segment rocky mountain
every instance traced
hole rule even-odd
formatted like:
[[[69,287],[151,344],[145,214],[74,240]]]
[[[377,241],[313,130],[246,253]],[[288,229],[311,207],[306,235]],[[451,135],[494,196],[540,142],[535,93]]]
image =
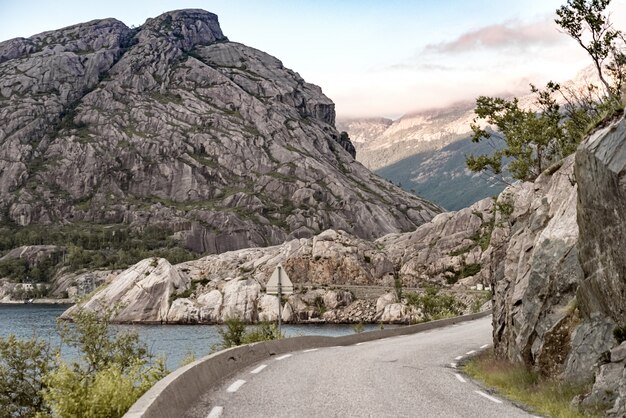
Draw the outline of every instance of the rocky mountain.
[[[149,20],[134,30],[114,19],[99,20],[0,43],[0,222],[11,230],[34,225],[75,226],[89,230],[90,225],[119,225],[138,230],[150,225],[166,231],[193,251],[215,253],[247,247],[278,244],[294,238],[311,237],[329,228],[343,229],[359,237],[372,239],[388,233],[413,230],[441,211],[439,207],[403,191],[373,174],[354,159],[354,149],[348,137],[336,131],[334,104],[322,92],[272,56],[225,38],[216,15],[200,10],[178,10]]]
[[[465,155],[491,153],[491,148],[486,144],[475,144],[470,141],[470,124],[475,117],[474,110],[475,102],[459,102],[445,108],[438,108],[407,114],[394,121],[382,118],[356,118],[338,119],[337,128],[346,131],[351,136],[358,152],[357,159],[378,174],[407,191],[411,191],[450,210],[458,210],[486,197],[498,195],[507,184],[468,171],[465,167]],[[588,83],[598,83],[595,69],[590,66],[579,72],[574,79],[562,82],[562,90],[579,93]],[[535,97],[531,94],[519,97],[521,106],[527,108],[535,108]],[[557,100],[564,101],[558,95]]]

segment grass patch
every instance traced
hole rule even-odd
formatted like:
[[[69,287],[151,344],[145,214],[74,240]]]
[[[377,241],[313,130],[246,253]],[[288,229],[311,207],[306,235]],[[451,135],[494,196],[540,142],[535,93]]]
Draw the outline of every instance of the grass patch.
[[[464,366],[464,370],[468,375],[510,399],[528,406],[534,413],[556,418],[599,417],[603,416],[600,411],[579,408],[571,405],[571,401],[575,396],[587,392],[589,386],[545,378],[536,373],[529,370],[522,364],[516,364],[496,358],[492,351],[486,351],[471,360]]]

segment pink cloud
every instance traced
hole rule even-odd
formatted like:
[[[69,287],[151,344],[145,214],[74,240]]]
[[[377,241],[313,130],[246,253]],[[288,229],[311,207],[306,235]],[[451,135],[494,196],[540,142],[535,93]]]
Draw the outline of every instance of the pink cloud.
[[[463,34],[451,41],[427,45],[424,51],[439,53],[457,53],[471,51],[479,49],[516,49],[523,50],[535,45],[553,45],[568,40],[566,36],[558,32],[557,27],[552,18],[529,23],[522,23],[518,21],[512,21],[486,26]]]

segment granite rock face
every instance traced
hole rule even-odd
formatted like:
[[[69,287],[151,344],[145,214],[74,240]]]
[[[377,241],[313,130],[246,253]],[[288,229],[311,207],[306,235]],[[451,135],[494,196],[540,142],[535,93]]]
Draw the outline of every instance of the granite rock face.
[[[496,225],[491,239],[492,255],[491,271],[495,300],[493,321],[495,353],[510,359],[527,363],[547,373],[562,373],[569,350],[570,329],[574,321],[572,315],[576,290],[583,276],[577,255],[578,227],[576,220],[576,185],[573,181],[574,156],[564,159],[560,167],[555,167],[543,174],[533,183],[520,183],[506,189],[499,197],[496,205],[501,208],[496,217]]]
[[[626,324],[626,247],[623,242],[626,235],[626,122],[623,117],[621,120],[591,136],[579,149],[576,155],[576,178],[579,184],[578,209],[577,213],[581,236],[578,247],[585,278],[578,291],[578,298],[581,311],[588,316],[595,312],[600,312],[618,324]]]
[[[154,224],[170,230],[185,246],[198,252],[217,253],[246,247],[275,245],[294,238],[311,237],[329,228],[342,229],[362,238],[374,239],[385,234],[411,230],[434,217],[441,209],[380,179],[354,160],[354,148],[347,136],[336,131],[334,105],[317,86],[308,83],[274,57],[244,45],[228,41],[220,29],[216,15],[200,10],[181,10],[164,14],[133,30],[115,19],[98,20],[0,44],[0,221],[23,225],[79,222],[127,225],[135,229]]]
[[[389,235],[375,241],[361,239],[344,231],[327,230],[311,238],[294,239],[278,246],[251,248],[211,255],[164,269],[160,276],[154,277],[148,272],[152,290],[135,295],[137,287],[128,277],[140,277],[150,260],[145,260],[113,278],[110,285],[94,295],[90,301],[78,308],[97,309],[102,306],[129,305],[113,320],[122,322],[217,323],[236,317],[248,322],[277,319],[278,314],[278,299],[265,293],[265,284],[276,267],[281,263],[297,290],[283,301],[282,318],[287,322],[379,322],[408,323],[424,319],[424,313],[390,290],[399,286],[406,292],[421,292],[424,288],[435,285],[443,288],[442,292],[454,294],[468,314],[484,302],[485,292],[470,290],[472,286],[487,283],[488,277],[483,274],[480,263],[488,254],[482,250],[481,237],[490,235],[493,224],[493,200],[487,199],[463,211],[441,215],[410,233]]]
[[[73,312],[78,309],[86,309],[101,313],[114,308],[114,320],[118,322],[137,322],[160,323],[167,322],[170,300],[170,296],[186,290],[188,284],[178,270],[165,259],[151,258],[143,260],[115,277],[107,287],[98,292],[84,304],[74,306],[64,313],[62,318],[70,318]]]
[[[509,211],[498,210],[490,247],[491,257],[490,273],[494,288],[494,346],[497,354],[510,360],[522,362],[547,375],[558,376],[571,381],[595,381],[592,392],[581,401],[587,404],[597,403],[607,405],[609,416],[624,416],[625,406],[623,345],[617,348],[613,333],[614,327],[626,325],[626,255],[622,241],[626,233],[626,186],[624,182],[626,170],[626,123],[622,115],[617,120],[607,121],[606,127],[599,129],[583,142],[575,154],[545,172],[533,183],[518,184],[505,190],[498,199],[495,207]]]

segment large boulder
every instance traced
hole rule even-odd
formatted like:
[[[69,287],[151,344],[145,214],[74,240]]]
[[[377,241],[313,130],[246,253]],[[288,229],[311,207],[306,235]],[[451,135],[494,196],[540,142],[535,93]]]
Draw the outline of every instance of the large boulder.
[[[222,320],[227,320],[231,318],[238,318],[247,322],[252,322],[257,320],[257,301],[261,287],[257,282],[251,279],[247,279],[241,280],[237,279],[233,279],[224,286],[223,292],[224,296],[222,310]]]
[[[76,309],[86,309],[101,313],[113,309],[112,320],[116,322],[130,322],[165,323],[170,309],[170,296],[183,291],[190,285],[172,265],[167,260],[160,258],[150,258],[141,261],[133,266],[122,272],[105,288],[97,292],[93,297],[83,304],[73,306],[61,316],[69,319]]]

